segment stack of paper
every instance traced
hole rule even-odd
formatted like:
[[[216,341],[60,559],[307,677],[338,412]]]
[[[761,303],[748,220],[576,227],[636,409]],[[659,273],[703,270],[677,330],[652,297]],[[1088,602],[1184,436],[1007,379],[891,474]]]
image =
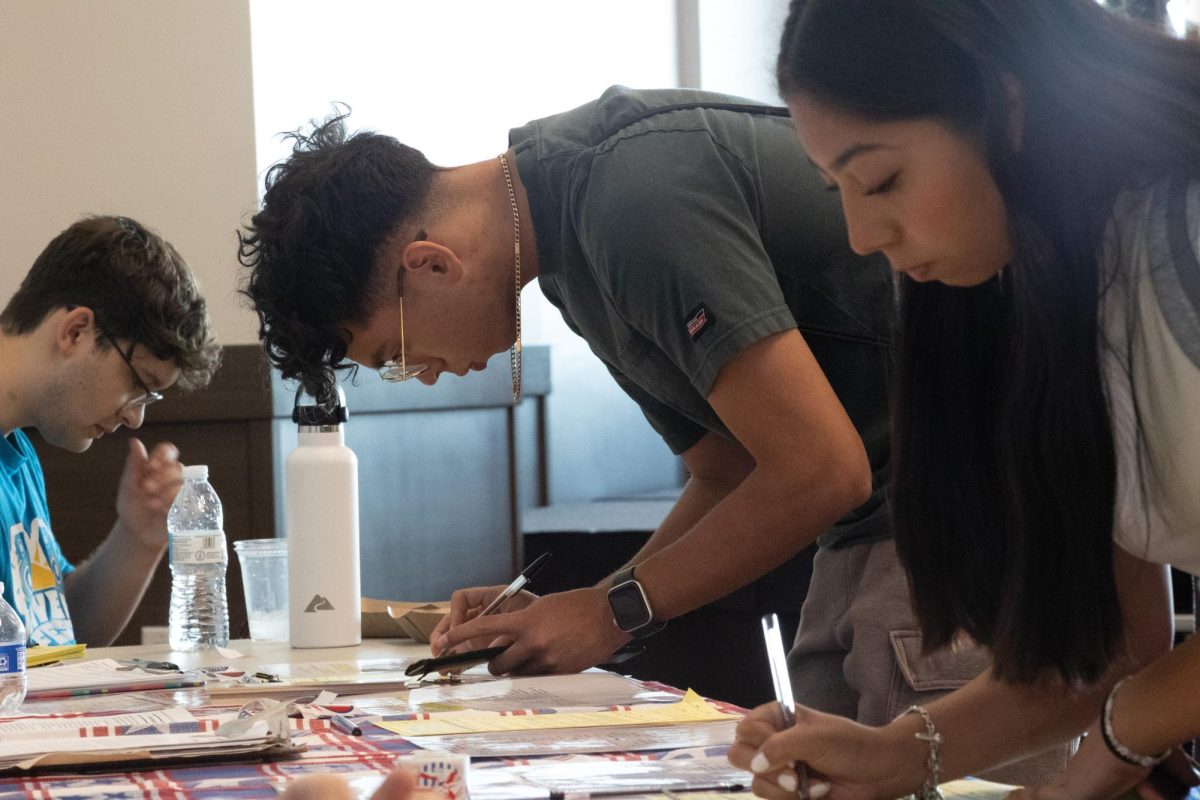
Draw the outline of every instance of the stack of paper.
[[[240,736],[221,736],[211,730],[184,709],[173,708],[158,712],[69,719],[39,718],[17,718],[0,722],[0,773],[37,771],[93,765],[118,766],[216,760],[226,762],[232,759],[277,757],[298,752],[303,749],[273,734],[265,723],[258,723]]]
[[[195,675],[154,674],[124,666],[111,658],[70,664],[58,664],[31,670],[27,673],[27,701],[115,692],[160,690],[204,686],[204,678]]]
[[[556,708],[530,708],[508,711],[485,711],[473,710],[393,715],[371,719],[379,726],[399,734],[422,749],[439,750],[480,757],[507,756],[522,758],[536,755],[657,750],[724,745],[732,742],[739,715],[723,713],[690,690],[683,699],[674,703],[647,703],[586,709]]]

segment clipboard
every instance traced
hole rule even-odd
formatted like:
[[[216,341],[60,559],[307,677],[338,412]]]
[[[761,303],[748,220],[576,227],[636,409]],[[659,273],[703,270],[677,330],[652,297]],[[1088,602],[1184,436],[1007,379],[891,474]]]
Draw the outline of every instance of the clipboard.
[[[422,677],[430,673],[465,669],[480,664],[489,662],[507,649],[509,645],[498,646],[467,651],[443,656],[421,659],[410,664],[405,670],[406,675],[412,677]]]
[[[411,677],[422,677],[430,673],[464,669],[488,662],[508,649],[509,644],[457,653],[446,656],[434,657],[419,660],[409,665],[404,673]],[[598,666],[602,668],[622,663],[646,651],[644,645],[631,642],[619,649],[607,660]]]

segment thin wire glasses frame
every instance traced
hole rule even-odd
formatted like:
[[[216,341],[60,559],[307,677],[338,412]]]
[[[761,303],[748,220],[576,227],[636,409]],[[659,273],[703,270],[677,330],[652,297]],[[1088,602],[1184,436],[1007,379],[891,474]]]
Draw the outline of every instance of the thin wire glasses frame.
[[[132,353],[137,343],[132,344],[128,354],[122,350],[115,340],[101,328],[100,333],[118,353],[127,366],[135,384],[144,394],[131,400],[124,404],[123,408],[133,408],[144,407],[163,399],[163,395],[159,392],[150,389],[143,380],[134,366],[131,359]]]
[[[412,379],[425,372],[428,368],[428,364],[416,364],[409,366],[406,361],[404,312],[403,279],[402,272],[398,279],[400,330],[400,361],[399,365],[393,359],[385,363],[377,370],[380,376],[385,382],[402,382]]]

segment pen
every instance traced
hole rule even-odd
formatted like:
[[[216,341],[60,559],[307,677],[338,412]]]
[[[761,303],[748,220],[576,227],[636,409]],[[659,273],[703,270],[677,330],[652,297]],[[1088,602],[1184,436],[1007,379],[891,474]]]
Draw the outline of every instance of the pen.
[[[523,589],[549,557],[550,553],[546,552],[537,558],[527,567],[481,612],[479,616],[485,616],[495,613],[503,603]]]
[[[615,797],[661,793],[669,797],[692,792],[743,792],[748,787],[735,783],[714,783],[679,784],[668,789],[655,784],[633,785],[610,789],[578,790],[559,790],[551,789],[549,795],[550,800],[585,800],[589,798]]]
[[[132,667],[137,667],[150,670],[168,672],[182,672],[179,666],[171,662],[163,661],[155,661],[137,658],[133,658],[119,661],[118,663]]]
[[[99,687],[68,689],[35,690],[27,692],[25,699],[29,701],[100,695],[114,693],[171,690],[206,686],[206,682],[202,679],[186,679],[184,680],[158,681],[149,681],[142,683],[123,684],[112,687]]]
[[[346,734],[354,736],[362,736],[362,731],[359,726],[340,714],[334,713],[330,713],[330,720],[333,725]]]
[[[770,613],[763,616],[761,620],[764,638],[775,694],[783,719],[785,729],[795,725],[795,704],[790,677],[788,671],[778,619],[775,613]],[[806,765],[802,762],[796,762],[794,766],[798,774],[800,786],[799,797],[803,800],[809,799],[809,783]]]

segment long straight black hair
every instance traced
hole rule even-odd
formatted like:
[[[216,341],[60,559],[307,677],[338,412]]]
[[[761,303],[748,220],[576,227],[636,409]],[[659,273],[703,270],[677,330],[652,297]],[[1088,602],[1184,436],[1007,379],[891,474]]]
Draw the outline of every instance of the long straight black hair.
[[[793,0],[782,40],[777,76],[784,96],[800,95],[877,122],[931,117],[982,143],[1008,214],[1014,257],[999,276],[977,287],[959,288],[901,278],[902,330],[894,394],[892,506],[898,552],[907,570],[927,649],[947,645],[960,630],[992,648],[998,677],[1028,683],[1054,671],[1068,681],[1094,681],[1121,650],[1122,628],[1113,570],[1112,542],[1116,473],[1112,427],[1101,373],[1098,304],[1105,287],[1097,261],[1100,242],[1117,194],[1167,175],[1200,171],[1200,49],[1105,11],[1092,0]],[[1013,120],[1020,128],[1019,146],[1014,145]]]

